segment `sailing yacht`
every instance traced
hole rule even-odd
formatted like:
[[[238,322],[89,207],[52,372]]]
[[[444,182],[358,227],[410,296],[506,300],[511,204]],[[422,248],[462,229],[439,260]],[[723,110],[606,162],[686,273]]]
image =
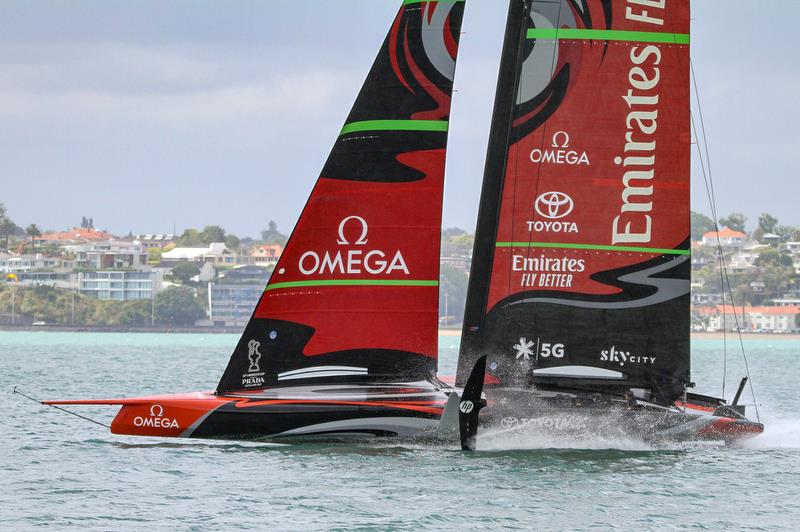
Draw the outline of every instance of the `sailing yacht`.
[[[486,356],[488,408],[480,424],[509,428],[547,418],[570,421],[575,431],[599,424],[653,440],[714,439],[730,440],[763,432],[762,424],[746,420],[744,406],[737,404],[745,381],[731,406],[722,399],[691,393],[690,360],[690,35],[689,0],[540,1],[511,0],[481,197],[456,384],[465,385],[476,361]]]
[[[461,0],[404,0],[273,274],[214,392],[136,398],[46,402],[51,405],[102,404],[122,406],[110,428],[116,434],[204,438],[305,438],[386,437],[456,439],[460,429],[462,448],[474,449],[478,429],[507,428],[545,417],[593,419],[610,416],[620,430],[655,439],[734,439],[762,432],[763,425],[745,419],[744,406],[690,393],[689,304],[689,148],[689,1],[510,0],[508,17],[478,219],[468,298],[455,388],[437,378],[439,253],[445,160],[452,89],[465,2]]]

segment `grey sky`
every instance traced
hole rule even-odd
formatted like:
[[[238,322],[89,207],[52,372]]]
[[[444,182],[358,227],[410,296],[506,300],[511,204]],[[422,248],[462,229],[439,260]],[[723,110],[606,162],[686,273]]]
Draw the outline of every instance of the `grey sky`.
[[[98,226],[116,232],[163,232],[216,223],[241,236],[256,236],[271,218],[285,231],[292,228],[397,8],[400,0],[152,1],[2,1],[0,13],[0,198],[18,225],[36,224],[55,229],[78,224],[82,215],[92,216]],[[797,46],[794,36],[800,1],[776,0],[756,4],[739,0],[694,0],[692,49],[708,131],[720,213],[742,210],[754,221],[760,212],[772,212],[785,224],[800,225],[800,186],[795,171],[800,150]],[[503,0],[469,0],[467,6],[452,118],[444,218],[445,224],[473,230],[507,3]],[[709,210],[699,178],[694,179],[694,209]]]

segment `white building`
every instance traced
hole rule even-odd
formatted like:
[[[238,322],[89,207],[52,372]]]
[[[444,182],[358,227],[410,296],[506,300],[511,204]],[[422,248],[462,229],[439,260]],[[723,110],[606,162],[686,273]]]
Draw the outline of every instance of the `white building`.
[[[33,254],[13,256],[6,254],[0,254],[0,274],[29,272],[34,270],[53,269],[58,269],[63,267],[63,259],[56,257],[48,257],[38,253],[34,255]]]
[[[800,312],[800,307],[795,306],[755,307],[738,307],[734,308],[729,305],[718,305],[716,314],[709,318],[709,327],[720,331],[724,328],[729,331],[733,331],[737,325],[743,329],[758,332],[790,332],[797,329],[796,317]]]
[[[97,269],[134,268],[146,266],[148,257],[147,253],[143,245],[134,241],[108,240],[65,245],[61,248],[64,252],[74,258],[75,266],[80,268]]]
[[[101,300],[128,301],[132,300],[151,299],[162,289],[163,280],[160,272],[153,270],[144,270],[140,271],[107,271],[85,272],[78,274],[79,289],[82,293]]]
[[[743,248],[747,241],[747,235],[742,232],[732,230],[726,227],[718,232],[713,231],[705,233],[702,238],[700,244],[704,247],[714,247],[721,245],[726,250],[738,250]]]

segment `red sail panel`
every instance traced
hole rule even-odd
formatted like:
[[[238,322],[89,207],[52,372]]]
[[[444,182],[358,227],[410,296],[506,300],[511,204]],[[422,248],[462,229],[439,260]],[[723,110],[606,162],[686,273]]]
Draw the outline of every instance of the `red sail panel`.
[[[484,199],[500,211],[492,228],[478,226],[478,232],[490,233],[491,253],[475,255],[488,263],[482,319],[465,324],[465,336],[480,336],[480,342],[468,338],[468,355],[458,369],[461,376],[480,352],[497,354],[489,369],[506,384],[529,382],[533,371],[569,365],[587,381],[594,375],[607,381],[610,370],[628,385],[653,388],[664,402],[683,389],[689,378],[688,313],[689,291],[689,0],[564,0],[527,2],[516,61],[515,100],[506,117],[508,140],[499,175],[486,175],[501,182],[496,198]],[[481,279],[472,279],[474,289],[481,289]],[[495,120],[504,119],[496,108]]]
[[[262,387],[286,381],[391,377],[428,378],[436,372],[439,256],[444,170],[451,96],[464,2],[458,0],[431,2],[405,0],[394,22],[264,293],[220,383],[218,391]]]
[[[689,33],[689,3],[672,0],[662,10],[629,2],[613,2],[611,31],[582,30],[581,13],[572,2],[564,1],[557,27],[578,29],[554,41],[548,28],[535,27],[528,31],[534,50],[522,67],[520,98],[540,98],[543,89],[553,91],[544,102],[514,120],[515,129],[524,131],[527,122],[540,121],[547,105],[554,107],[543,123],[517,140],[509,149],[489,301],[490,308],[513,293],[548,291],[604,295],[620,293],[620,288],[592,278],[595,274],[628,266],[666,250],[685,255],[689,226],[689,105],[688,80],[689,48],[687,44],[648,42],[653,39],[675,40]],[[535,85],[543,81],[536,59],[544,61],[546,70],[555,65],[545,88]],[[534,2],[534,22],[545,15],[536,12],[539,2]],[[585,4],[601,13],[600,2]],[[538,74],[523,77],[528,68]],[[536,46],[545,48],[544,53],[536,54]]]

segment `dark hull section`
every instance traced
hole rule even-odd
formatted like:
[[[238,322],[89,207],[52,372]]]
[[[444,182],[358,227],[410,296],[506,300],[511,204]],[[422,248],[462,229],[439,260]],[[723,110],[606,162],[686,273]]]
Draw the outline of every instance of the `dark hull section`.
[[[224,406],[216,411],[191,433],[191,438],[205,438],[246,440],[280,438],[328,438],[367,439],[377,437],[391,438],[402,437],[414,438],[435,430],[440,416],[414,411],[376,405],[327,404],[298,402],[291,404],[258,405],[250,407],[237,404]]]
[[[457,416],[446,416],[449,422],[443,423],[443,415],[453,389],[437,382],[420,381],[397,383],[345,383],[340,385],[288,386],[269,388],[255,392],[220,395],[203,392],[187,394],[120,399],[58,402],[52,404],[105,404],[123,406],[110,426],[114,434],[145,436],[243,440],[298,439],[371,439],[375,437],[458,441]]]

